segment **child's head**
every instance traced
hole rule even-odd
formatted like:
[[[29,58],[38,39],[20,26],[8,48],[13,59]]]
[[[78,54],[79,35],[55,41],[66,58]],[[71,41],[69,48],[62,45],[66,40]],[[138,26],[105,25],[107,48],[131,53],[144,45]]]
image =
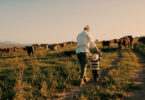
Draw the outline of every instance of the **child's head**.
[[[92,60],[98,60],[99,59],[99,55],[97,54],[93,54],[92,56]]]

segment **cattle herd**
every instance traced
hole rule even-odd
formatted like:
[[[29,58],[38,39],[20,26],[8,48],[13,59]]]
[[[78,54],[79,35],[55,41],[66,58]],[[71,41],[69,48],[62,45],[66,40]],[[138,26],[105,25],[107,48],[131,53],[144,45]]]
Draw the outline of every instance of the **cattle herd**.
[[[133,37],[129,35],[130,36],[126,36],[119,39],[114,39],[114,41],[113,42],[118,44],[118,48],[121,49],[124,47],[129,48],[129,46],[132,50],[134,46],[134,38]],[[111,41],[102,41],[103,48],[109,48],[110,46]]]
[[[34,54],[34,51],[38,48],[44,49],[48,50],[55,51],[61,48],[64,48],[72,46],[73,44],[77,44],[75,43],[77,42],[71,41],[62,43],[54,44],[43,44],[37,45],[39,44],[34,44],[30,46],[21,47],[21,48],[16,47],[10,48],[0,48],[0,53],[5,53],[3,52],[8,53],[20,51],[27,51],[27,52],[29,56]]]
[[[72,46],[72,44],[76,44],[77,43],[73,41],[69,41],[69,42],[60,43],[56,44],[43,44],[37,45],[39,44],[34,44],[30,46],[21,47],[21,48],[16,47],[10,48],[0,48],[0,53],[6,52],[7,53],[22,51],[27,51],[27,52],[29,56],[34,54],[34,51],[38,48],[42,48],[48,50],[55,51],[61,48],[64,48]],[[128,36],[126,36],[119,39],[114,39],[113,42],[117,44],[118,45],[118,49],[122,49],[124,47],[133,49],[134,43],[134,38],[130,35]],[[103,49],[109,48],[111,47],[111,43],[112,41],[102,41]],[[75,51],[64,51],[63,54],[67,56],[71,56],[71,55],[75,54]],[[145,37],[140,37],[138,40],[138,42],[143,42],[141,43],[145,44]]]

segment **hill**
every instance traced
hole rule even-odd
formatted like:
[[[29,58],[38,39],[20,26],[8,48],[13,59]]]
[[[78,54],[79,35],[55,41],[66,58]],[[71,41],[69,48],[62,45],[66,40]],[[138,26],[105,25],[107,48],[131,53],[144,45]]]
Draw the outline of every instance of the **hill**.
[[[142,86],[133,84],[132,80],[132,76],[135,70],[142,68],[139,61],[139,56],[136,55],[136,52],[140,53],[143,58],[145,45],[136,42],[134,50],[125,47],[122,49],[113,51],[103,52],[102,59],[100,62],[100,70],[101,74],[100,79],[98,83],[94,83],[93,80],[89,82],[82,88],[79,87],[81,70],[76,55],[69,56],[65,56],[61,53],[64,51],[71,50],[76,50],[76,45],[70,45],[66,48],[61,48],[56,51],[49,51],[45,49],[41,48],[37,48],[34,52],[34,56],[28,56],[27,51],[22,51],[7,53],[1,53],[0,56],[0,99],[3,100],[11,99],[18,100],[22,100],[26,99],[30,100],[34,100],[38,99],[43,100],[57,100],[64,99],[68,100],[72,99],[79,100],[110,100],[108,99],[117,100],[121,100],[128,99],[128,90],[133,89],[141,90]],[[91,66],[89,62],[87,72],[87,76],[92,79]],[[100,48],[102,48],[101,42],[96,45]],[[111,44],[112,47],[116,46],[112,41]],[[96,53],[92,48],[91,51],[93,54]],[[137,93],[141,94],[142,92]]]
[[[10,41],[2,41],[4,42],[0,42],[0,48],[6,48],[19,47],[23,47],[27,44],[21,44],[16,42]]]

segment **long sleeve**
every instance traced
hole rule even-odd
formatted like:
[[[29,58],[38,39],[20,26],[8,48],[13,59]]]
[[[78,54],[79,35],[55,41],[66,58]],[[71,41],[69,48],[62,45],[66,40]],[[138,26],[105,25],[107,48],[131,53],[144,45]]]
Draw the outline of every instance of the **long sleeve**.
[[[77,36],[77,41],[78,45],[76,51],[76,53],[85,52],[91,53],[90,52],[89,47],[91,44],[93,48],[97,48],[97,47],[93,39],[91,34],[86,32],[87,31],[84,31]]]
[[[90,40],[90,45],[94,48],[96,48],[96,45],[93,38],[91,34],[88,34],[89,42]]]

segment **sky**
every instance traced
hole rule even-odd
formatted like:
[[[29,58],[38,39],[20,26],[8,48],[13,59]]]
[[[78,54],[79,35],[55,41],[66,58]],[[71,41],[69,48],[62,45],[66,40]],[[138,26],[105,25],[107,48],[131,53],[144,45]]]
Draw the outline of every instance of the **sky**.
[[[119,38],[126,35],[133,35],[134,37],[139,36],[145,36],[145,0],[0,0],[0,41],[11,41],[21,43],[55,43],[69,41],[75,41],[78,34],[83,31],[84,26],[89,25],[94,39],[103,40],[108,40],[112,39]]]

